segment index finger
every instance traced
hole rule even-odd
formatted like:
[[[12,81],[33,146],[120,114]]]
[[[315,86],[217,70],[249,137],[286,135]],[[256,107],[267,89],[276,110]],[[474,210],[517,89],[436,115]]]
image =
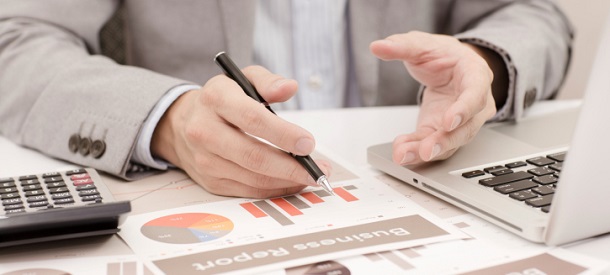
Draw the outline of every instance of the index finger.
[[[300,127],[284,120],[267,110],[264,105],[247,96],[235,82],[226,77],[221,76],[215,81],[208,82],[213,93],[207,93],[207,100],[215,101],[209,106],[214,106],[216,113],[225,120],[241,130],[250,134],[268,141],[286,151],[299,155],[307,155],[311,153],[316,145],[312,134]]]
[[[457,39],[449,36],[432,34],[418,31],[411,31],[407,33],[392,35],[384,39],[375,41],[371,43],[370,48],[373,54],[384,60],[400,60],[415,64],[424,63],[445,55],[446,50],[460,43]]]

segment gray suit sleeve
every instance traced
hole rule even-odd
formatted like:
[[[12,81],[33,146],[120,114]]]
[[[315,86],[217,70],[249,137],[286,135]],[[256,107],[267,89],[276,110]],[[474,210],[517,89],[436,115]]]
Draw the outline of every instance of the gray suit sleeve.
[[[571,47],[573,39],[573,30],[568,20],[552,1],[548,0],[514,1],[505,1],[505,5],[500,6],[489,4],[495,1],[481,0],[483,1],[468,0],[457,1],[453,13],[453,29],[449,32],[456,33],[460,40],[486,47],[496,51],[505,61],[509,75],[509,97],[504,107],[499,110],[496,119],[518,119],[525,114],[525,110],[533,104],[536,100],[553,98],[557,93],[565,76],[571,56]],[[474,13],[485,14],[480,12],[482,8],[491,14],[482,17],[470,16]]]
[[[140,128],[159,98],[173,87],[187,82],[138,68],[118,65],[109,58],[99,55],[98,32],[117,7],[116,1],[104,0],[90,0],[86,1],[62,0],[35,1],[23,0],[7,0],[0,2],[0,114],[0,133],[17,143],[57,158],[94,168],[127,178],[130,167],[129,162]],[[95,140],[105,141],[106,147],[104,154],[97,158],[91,155],[72,152],[68,145],[70,137],[76,134]]]

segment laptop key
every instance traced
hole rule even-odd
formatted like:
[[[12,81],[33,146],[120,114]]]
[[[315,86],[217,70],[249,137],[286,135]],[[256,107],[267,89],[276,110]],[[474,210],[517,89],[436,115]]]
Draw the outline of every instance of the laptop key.
[[[523,201],[527,199],[529,199],[537,197],[538,195],[529,190],[525,190],[523,191],[519,191],[509,194],[509,198],[510,197],[516,200]]]
[[[557,183],[558,179],[553,175],[544,175],[546,176],[535,177],[532,179],[536,182],[540,184],[545,185]]]
[[[541,195],[544,195],[553,194],[555,190],[556,189],[550,186],[541,186],[539,187],[533,188],[532,191]]]
[[[526,203],[527,204],[534,207],[541,207],[545,206],[550,205],[553,197],[553,194],[549,194],[551,195],[545,195],[540,197],[529,199],[525,201]]]
[[[499,176],[495,177],[492,177],[479,180],[479,184],[489,187],[491,187],[499,185],[517,181],[528,179],[530,179],[534,177],[535,176],[531,174],[524,171],[520,171],[518,172],[512,173]]]
[[[510,169],[519,167],[526,166],[527,164],[526,162],[522,161],[515,161],[517,162],[513,162],[505,164],[506,167]]]
[[[488,167],[483,169],[485,172],[490,173],[493,171],[498,170],[505,169],[505,167],[503,166],[491,166],[493,167]]]
[[[562,162],[558,163],[557,163],[547,166],[551,169],[556,171],[561,172],[563,164]]]
[[[546,167],[536,167],[538,168],[529,169],[528,172],[533,174],[537,176],[542,176],[546,175],[553,174],[555,171]]]
[[[555,163],[555,161],[551,159],[549,159],[545,157],[534,157],[536,158],[532,158],[525,160],[529,163],[538,166],[544,166],[549,165]]]
[[[558,162],[563,162],[565,159],[566,152],[561,152],[559,153],[558,153],[547,155],[547,158],[554,160]]]
[[[509,169],[505,169],[507,168],[503,169],[495,170],[491,171],[491,174],[495,176],[498,176],[506,174],[513,173],[513,170]]]
[[[473,170],[475,171],[471,171],[462,173],[462,176],[466,178],[471,178],[480,176],[485,175],[485,172],[484,172],[480,170]]]
[[[506,184],[505,184],[494,187],[494,190],[503,194],[506,194],[518,191],[529,189],[538,186],[538,184],[530,180],[523,180]]]

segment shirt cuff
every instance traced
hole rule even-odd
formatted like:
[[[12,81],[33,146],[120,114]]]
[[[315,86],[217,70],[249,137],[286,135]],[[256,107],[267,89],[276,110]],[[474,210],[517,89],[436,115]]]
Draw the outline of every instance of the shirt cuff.
[[[176,86],[167,92],[159,101],[155,106],[144,123],[140,132],[137,138],[135,149],[131,159],[132,162],[141,164],[155,169],[166,170],[170,164],[162,160],[153,158],[150,148],[151,139],[155,129],[159,121],[171,104],[181,95],[191,90],[200,89],[202,86],[194,85],[188,85],[184,85]]]

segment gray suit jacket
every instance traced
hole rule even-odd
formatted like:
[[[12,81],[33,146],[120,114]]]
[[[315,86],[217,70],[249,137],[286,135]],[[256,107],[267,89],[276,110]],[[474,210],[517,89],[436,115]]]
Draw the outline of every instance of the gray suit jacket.
[[[121,2],[109,0],[5,0],[0,2],[0,133],[19,144],[38,150],[48,155],[125,177],[131,176],[130,156],[142,124],[160,97],[174,86],[187,83],[204,84],[210,77],[221,73],[211,60],[218,51],[228,51],[239,65],[252,64],[254,8],[257,2],[250,0],[126,0]],[[414,30],[454,35],[469,42],[492,48],[504,57],[511,76],[510,97],[503,111],[517,118],[536,99],[552,97],[558,90],[569,62],[572,33],[568,22],[551,1],[469,0],[349,0],[350,38],[353,64],[362,101],[366,106],[416,103],[419,84],[409,77],[401,62],[382,62],[369,53],[369,43],[389,35]],[[125,35],[125,65],[120,65],[102,54],[101,45],[108,49],[109,41],[100,41],[100,31],[122,4],[122,31]],[[106,142],[104,155],[97,157],[71,152],[68,139],[74,134]]]

